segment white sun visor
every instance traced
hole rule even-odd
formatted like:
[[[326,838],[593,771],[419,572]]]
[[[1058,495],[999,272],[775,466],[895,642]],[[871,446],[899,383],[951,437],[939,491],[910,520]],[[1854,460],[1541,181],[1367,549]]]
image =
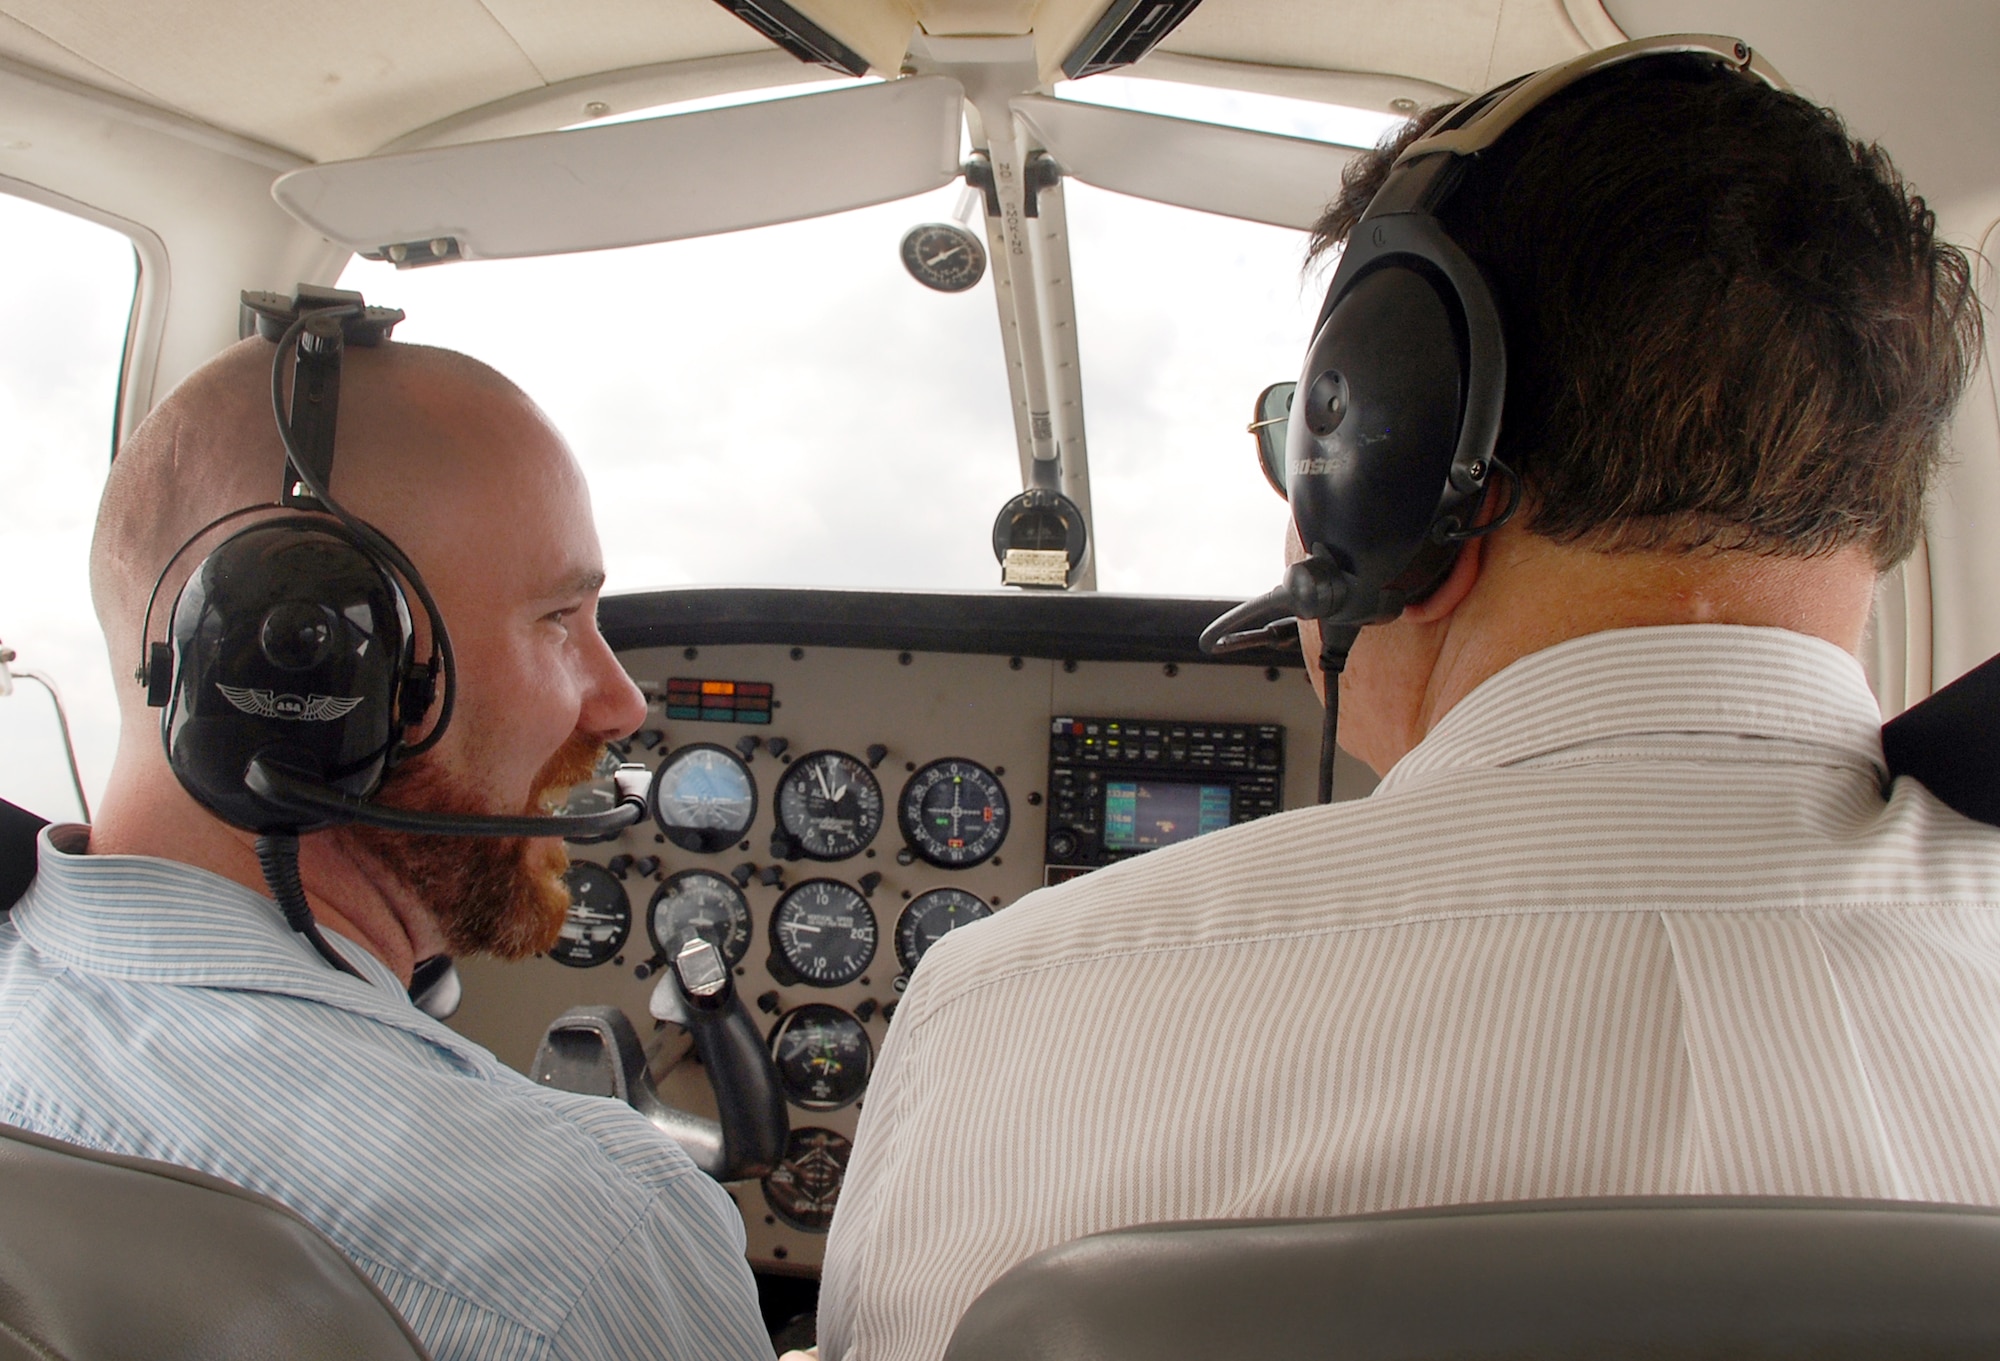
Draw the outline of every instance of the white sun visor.
[[[1160,202],[1278,226],[1309,229],[1339,188],[1341,172],[1359,151],[1330,143],[1043,96],[1021,96],[1011,106],[1066,173],[1097,187]]]
[[[603,249],[709,235],[819,216],[916,195],[945,185],[958,176],[963,90],[948,77],[924,76],[713,110],[319,164],[285,174],[272,187],[277,203],[306,225],[359,252],[409,263],[442,258],[510,258]]]

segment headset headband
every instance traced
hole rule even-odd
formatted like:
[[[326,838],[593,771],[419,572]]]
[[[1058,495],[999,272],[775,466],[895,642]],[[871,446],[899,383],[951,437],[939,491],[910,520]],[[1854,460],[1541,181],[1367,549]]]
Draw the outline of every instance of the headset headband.
[[[1773,66],[1741,40],[1722,35],[1675,34],[1635,40],[1598,50],[1506,83],[1468,99],[1404,149],[1395,162],[1396,169],[1428,155],[1447,153],[1464,158],[1488,149],[1522,117],[1564,89],[1600,71],[1641,58],[1679,53],[1710,56],[1783,92],[1791,88]]]

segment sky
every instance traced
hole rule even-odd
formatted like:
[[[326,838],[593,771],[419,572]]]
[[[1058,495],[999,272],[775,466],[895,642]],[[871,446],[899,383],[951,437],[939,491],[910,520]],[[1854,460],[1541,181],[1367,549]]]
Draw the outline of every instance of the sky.
[[[541,403],[574,447],[591,487],[612,592],[692,583],[987,589],[999,585],[990,539],[993,516],[1021,488],[991,280],[957,296],[930,292],[902,271],[897,244],[911,226],[954,216],[957,186],[907,201],[723,237],[537,260],[468,262],[406,272],[356,259],[340,283],[409,313],[396,338],[459,348],[499,367]],[[1067,199],[1101,590],[1244,597],[1276,580],[1284,507],[1263,482],[1245,426],[1262,387],[1294,375],[1318,301],[1317,281],[1301,277],[1303,234],[1135,200],[1070,181]],[[114,231],[0,193],[0,453],[0,644],[62,688],[91,797],[108,773],[117,735],[113,671],[129,677],[137,642],[109,658],[89,606],[86,565],[90,529],[110,450],[117,371],[135,279],[131,246]],[[1351,143],[1372,142],[1390,121],[1380,115],[1154,82],[1100,76],[1074,90],[1105,102]],[[0,699],[0,796],[53,817],[77,816],[52,709],[40,686],[25,682]]]

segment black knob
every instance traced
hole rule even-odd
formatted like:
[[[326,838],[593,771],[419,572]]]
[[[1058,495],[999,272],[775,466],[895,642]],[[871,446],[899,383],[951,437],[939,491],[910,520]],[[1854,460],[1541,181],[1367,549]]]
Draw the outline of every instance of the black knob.
[[[873,1018],[878,1008],[876,1002],[871,999],[865,999],[854,1008],[853,1013],[857,1019],[865,1023]]]
[[[606,864],[606,869],[618,879],[623,880],[634,865],[634,857],[628,854],[620,854],[612,857]]]
[[[860,876],[857,882],[860,889],[865,897],[872,897],[873,892],[878,888],[884,876],[878,871],[871,871]]]
[[[1075,837],[1067,832],[1058,832],[1050,836],[1048,844],[1051,858],[1060,861],[1066,861],[1075,855],[1077,844]]]
[[[658,872],[661,863],[658,857],[652,856],[647,856],[637,859],[634,863],[634,868],[641,877],[650,877]]]
[[[757,1007],[764,1012],[774,1014],[779,1010],[780,1000],[779,993],[774,990],[763,993],[755,999]]]
[[[636,966],[634,970],[635,979],[643,980],[651,976],[661,968],[667,961],[667,957],[663,952],[655,955],[650,959]]]
[[[750,881],[758,872],[757,866],[750,862],[744,862],[730,870],[729,874],[739,887],[746,887]]]
[[[878,767],[888,754],[888,748],[882,744],[877,743],[868,745],[865,752],[867,763],[871,769]]]
[[[640,730],[636,735],[636,740],[647,750],[654,750],[661,746],[665,739],[664,733],[659,730],[649,728]]]
[[[789,837],[780,832],[773,831],[770,841],[770,853],[775,859],[789,861],[798,859],[801,853]]]
[[[898,1003],[892,1000],[884,1004],[882,1012],[885,1021],[892,1020],[897,1008]]]
[[[774,757],[781,757],[789,748],[789,740],[782,737],[772,737],[765,741],[765,749]]]
[[[736,749],[746,763],[752,761],[754,752],[763,744],[761,738],[755,735],[747,735],[738,739],[734,745]]]
[[[784,873],[782,865],[768,865],[757,872],[757,878],[764,886],[774,886],[780,883]]]
[[[915,862],[915,854],[911,848],[905,846],[897,851],[895,858],[898,864],[902,866],[908,866]]]

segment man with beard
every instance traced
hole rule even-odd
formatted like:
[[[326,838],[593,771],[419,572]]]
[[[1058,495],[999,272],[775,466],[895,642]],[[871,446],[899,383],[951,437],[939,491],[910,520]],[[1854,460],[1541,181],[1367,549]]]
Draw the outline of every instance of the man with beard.
[[[0,929],[0,1120],[83,1145],[197,1168],[286,1202],[330,1236],[389,1296],[436,1357],[770,1357],[730,1198],[624,1104],[540,1088],[411,1005],[406,990],[416,963],[440,952],[521,958],[552,945],[566,909],[561,841],[410,836],[343,826],[301,838],[300,875],[317,924],[361,977],[329,969],[268,900],[252,837],[210,816],[175,780],[141,688],[121,686],[121,745],[95,824],[45,830],[37,879]],[[399,806],[457,812],[533,812],[590,772],[605,744],[639,725],[645,704],[594,625],[602,561],[581,470],[542,413],[501,375],[453,352],[391,344],[346,354],[334,493],[401,546],[432,586],[458,660],[458,711],[438,745],[394,771],[380,798]],[[180,545],[220,513],[271,501],[284,460],[270,405],[271,346],[253,338],[192,375],[152,413],[112,464],[90,558],[94,598],[115,666],[138,654],[148,593]],[[161,584],[168,601],[201,554],[194,551]]]

